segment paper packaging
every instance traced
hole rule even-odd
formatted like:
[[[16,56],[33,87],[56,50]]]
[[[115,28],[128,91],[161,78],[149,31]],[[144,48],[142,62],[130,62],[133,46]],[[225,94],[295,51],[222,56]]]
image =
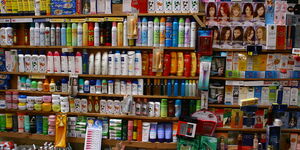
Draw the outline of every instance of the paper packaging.
[[[181,0],[173,0],[173,6],[172,4],[173,8],[173,13],[181,13]]]
[[[198,13],[199,11],[199,0],[190,0],[190,9],[191,13]]]
[[[164,1],[166,0],[155,0],[155,5],[156,11],[154,12],[159,13],[164,13],[165,11],[165,5]]]
[[[269,25],[271,24],[267,25],[267,30],[266,41],[267,39],[266,43],[267,49],[276,49],[276,37],[277,29],[276,25]],[[299,31],[300,33],[300,29],[299,27]]]
[[[282,25],[278,26],[277,27],[276,42],[276,49],[281,50],[287,49],[286,48],[286,26]]]
[[[289,105],[289,102],[291,94],[291,88],[289,87],[284,87],[283,90],[283,99],[282,103],[285,103]]]
[[[291,105],[297,105],[298,101],[298,91],[299,93],[298,88],[291,88],[290,104]]]
[[[173,5],[172,7],[173,2],[172,1],[174,0],[165,0],[165,13],[172,13],[173,11]]]
[[[181,0],[181,12],[184,13],[189,13],[190,9],[190,0]]]
[[[97,0],[97,13],[104,13],[105,11],[105,0]]]
[[[155,8],[155,1],[157,0],[148,0],[148,13],[155,13],[156,9]]]
[[[290,149],[292,150],[296,150],[298,138],[298,133],[291,133],[290,136]]]

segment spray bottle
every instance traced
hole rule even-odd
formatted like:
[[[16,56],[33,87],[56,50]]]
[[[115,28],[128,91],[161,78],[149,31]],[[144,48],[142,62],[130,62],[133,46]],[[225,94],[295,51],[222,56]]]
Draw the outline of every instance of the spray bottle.
[[[66,46],[67,45],[66,36],[67,32],[66,34],[66,24],[64,23],[62,23],[61,32],[61,46]]]
[[[83,42],[83,46],[88,46],[88,23],[83,23],[83,34],[82,38]]]
[[[66,37],[67,41],[67,46],[72,46],[72,30],[71,23],[68,23],[67,26],[66,33],[67,33]]]
[[[165,46],[167,47],[171,47],[172,45],[172,28],[173,30],[172,23],[172,18],[171,17],[167,17],[166,24],[166,33]]]
[[[165,29],[166,27],[165,26],[166,22],[165,24],[166,21],[164,17],[161,17],[160,22],[160,46],[163,47],[165,46]]]
[[[94,46],[94,23],[90,22],[88,24],[88,46]]]
[[[178,47],[184,47],[184,40],[185,34],[184,36],[185,32],[184,23],[184,18],[180,18],[179,21],[179,32],[178,43]]]
[[[148,34],[147,32],[148,36],[148,46],[153,46],[154,35],[153,31],[154,33],[154,24],[153,20],[150,20],[149,18],[148,25]]]
[[[94,46],[99,46],[100,39],[98,38],[100,38],[100,34],[99,23],[97,22],[95,23],[94,32]]]
[[[50,44],[51,46],[55,46],[56,42],[55,43],[56,39],[56,32],[55,25],[53,24],[51,24],[50,35]]]
[[[56,41],[55,39],[56,43],[56,44],[54,45],[59,46],[61,45],[61,35],[60,31],[61,33],[60,24],[56,24],[56,37],[55,35]]]
[[[178,19],[176,16],[173,20],[173,32],[172,36],[173,34],[172,39],[172,46],[174,47],[178,47],[178,34],[179,26]]]
[[[82,23],[78,23],[77,32],[77,46],[82,46],[83,44],[83,30]]]
[[[185,23],[185,34],[184,47],[190,47],[191,42],[191,38],[190,40],[191,36],[191,26],[190,19],[188,18],[186,18]]]
[[[147,29],[148,31],[147,18],[146,17],[143,17],[142,22],[142,46],[148,46],[148,32]]]
[[[111,46],[117,46],[117,31],[116,22],[113,22],[111,32]]]
[[[154,32],[153,30],[154,34],[153,32],[154,36],[153,34],[154,38],[154,40],[153,43],[154,41],[153,46],[155,47],[159,47],[160,39],[160,32],[159,19],[160,18],[156,17],[154,19]]]
[[[78,27],[77,29],[77,23],[72,23],[72,46],[77,46],[77,31]]]

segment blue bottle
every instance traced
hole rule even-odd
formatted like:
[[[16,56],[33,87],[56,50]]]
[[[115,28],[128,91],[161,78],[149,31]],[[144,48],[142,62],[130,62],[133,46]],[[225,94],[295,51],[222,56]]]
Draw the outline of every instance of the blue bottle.
[[[168,96],[172,96],[172,84],[171,80],[168,80],[167,87],[167,94]]]
[[[175,103],[175,117],[180,117],[181,115],[181,111],[182,105],[181,100],[176,100]]]
[[[178,84],[178,80],[175,80],[174,85],[174,91],[173,96],[178,96],[179,87]]]
[[[61,34],[61,46],[66,46],[67,43],[66,38],[66,24],[64,23],[62,23]]]
[[[84,86],[83,87],[84,93],[90,93],[90,84],[89,80],[85,80],[84,82]]]
[[[145,16],[142,20],[142,46],[148,46],[148,24],[147,19]]]
[[[181,83],[181,90],[180,94],[182,94],[179,96],[185,96],[185,80],[182,80]]]
[[[171,17],[167,17],[166,22],[166,29],[165,42],[165,46],[168,47],[172,47],[172,33],[173,35],[172,30],[173,30],[172,23],[172,19]]]
[[[43,132],[43,116],[39,115],[37,115],[36,118],[36,133],[38,134],[42,134]]]
[[[175,17],[173,20],[173,24],[172,37],[172,46],[174,47],[178,47],[178,33],[179,27],[178,18]]]
[[[89,66],[88,68],[89,60],[89,55],[86,50],[87,49],[84,49],[82,55],[82,66],[83,64],[82,68],[83,74],[89,74],[88,70]]]

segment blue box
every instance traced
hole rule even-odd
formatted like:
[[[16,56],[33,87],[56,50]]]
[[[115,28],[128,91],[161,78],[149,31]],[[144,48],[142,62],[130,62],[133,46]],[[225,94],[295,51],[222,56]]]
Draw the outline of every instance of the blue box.
[[[265,78],[274,79],[278,79],[278,76],[279,72],[277,71],[266,71],[265,74]]]
[[[51,0],[51,15],[72,15],[76,13],[76,0]]]

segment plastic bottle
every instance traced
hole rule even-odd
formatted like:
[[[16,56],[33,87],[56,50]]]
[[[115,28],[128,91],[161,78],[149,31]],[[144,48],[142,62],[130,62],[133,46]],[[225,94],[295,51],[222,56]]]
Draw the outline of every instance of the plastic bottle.
[[[114,85],[113,80],[108,80],[108,94],[114,94],[114,90],[112,89],[114,89]]]
[[[0,45],[6,45],[5,32],[6,25],[4,24],[3,23],[0,29],[0,34],[4,36],[1,36],[0,38]]]
[[[61,33],[60,24],[56,24],[56,40],[55,40],[56,42],[56,46],[60,46],[61,44]]]
[[[57,80],[59,81],[56,81],[55,90],[57,92],[61,92],[62,91],[61,87],[62,89],[62,85],[61,81]]]
[[[181,104],[181,100],[176,100],[175,103],[175,117],[178,117],[178,119],[181,115],[181,109],[182,105]]]
[[[178,47],[184,47],[184,41],[185,33],[184,22],[184,18],[180,18],[179,21],[179,28],[178,43]]]
[[[163,47],[165,46],[165,34],[166,30],[165,32],[166,26],[165,28],[166,21],[164,17],[161,17],[160,22],[160,46]]]
[[[47,56],[47,73],[53,73],[54,71],[54,60],[53,55],[51,51],[48,51]]]
[[[178,65],[176,64],[178,64],[177,57],[177,52],[172,52],[170,53],[171,55],[171,70],[170,72],[173,76],[174,75],[177,73],[177,69]]]
[[[25,64],[24,59],[25,57],[23,53],[22,54],[22,50],[18,50],[18,62],[19,72],[25,72]]]
[[[50,38],[51,35],[50,34],[51,30],[50,32],[50,27],[48,26],[46,27],[45,28],[45,46],[50,46],[51,42],[51,36]]]
[[[42,81],[38,81],[37,90],[39,91],[43,91],[43,85]]]
[[[83,44],[83,30],[82,23],[78,23],[77,30],[77,46],[82,46]]]
[[[79,79],[79,93],[84,93],[84,80],[83,79]]]
[[[169,76],[170,75],[171,67],[171,57],[170,53],[165,53],[164,58],[164,65],[163,76]]]
[[[115,75],[115,56],[113,51],[109,51],[108,58],[108,75]]]
[[[94,32],[94,46],[99,46],[100,42],[99,44],[100,40],[100,34],[99,23],[97,22],[95,23]]]
[[[63,78],[61,81],[62,85],[61,86],[61,91],[64,92],[68,92],[68,83],[66,78]]]
[[[191,74],[191,55],[189,53],[185,53],[184,56],[184,76],[189,77]]]
[[[177,70],[177,76],[183,76],[184,66],[184,59],[183,52],[177,52],[178,65]]]
[[[30,90],[33,91],[37,91],[37,83],[34,79],[34,81],[31,81],[31,85]]]
[[[160,104],[161,108],[160,106],[160,112],[161,116],[159,117],[167,117],[167,110],[168,104],[167,103],[167,99],[162,99],[161,102],[161,106]]]
[[[185,35],[183,36],[185,36],[184,40],[185,38],[184,43],[184,47],[190,47],[191,43],[191,26],[190,19],[188,18],[186,18],[185,23]]]
[[[137,29],[138,34],[137,35],[136,46],[142,46],[142,23],[140,19],[141,18],[138,18],[138,22]]]
[[[108,90],[108,84],[106,80],[102,80],[102,92],[103,94],[107,94]]]
[[[102,75],[108,75],[108,53],[106,52],[104,52],[102,56],[102,66],[101,64],[102,71]]]
[[[72,46],[72,27],[71,23],[68,23],[67,26],[66,32],[66,36],[67,46]]]
[[[25,72],[31,72],[31,63],[32,65],[31,60],[31,55],[29,50],[26,50],[26,53],[24,57],[25,67]]]
[[[115,59],[115,75],[121,75],[121,55],[119,50],[118,49],[115,53],[114,59],[115,57],[114,61]]]
[[[101,69],[102,63],[101,65],[102,61],[101,63],[102,59],[101,56],[101,52],[97,52],[95,56],[95,73],[96,75],[100,75],[101,73]]]
[[[77,28],[77,23],[72,23],[72,31],[71,29],[72,33],[72,46],[77,46],[78,41],[77,40],[77,32],[78,26]]]
[[[90,93],[96,93],[96,81],[94,80],[90,80]]]
[[[38,62],[39,56],[38,58],[37,50],[34,50],[33,55],[31,55],[31,72],[37,73],[38,72],[40,71],[37,69],[39,69],[38,66]]]
[[[94,56],[94,55],[92,52],[89,57],[89,61],[88,68],[89,66],[88,71],[89,74],[94,74],[95,72],[95,64],[94,59],[95,61]]]
[[[31,87],[31,80],[32,79],[28,78],[26,80],[26,90],[32,90],[30,89]]]
[[[159,23],[159,19],[160,18],[156,17],[154,19],[154,23],[153,38],[153,46],[155,47],[159,47],[160,39],[160,30]]]
[[[195,52],[191,52],[191,75],[192,77],[196,76],[197,68],[197,60],[196,53]]]
[[[179,26],[178,19],[176,16],[173,20],[173,28],[172,33],[173,31],[172,36],[172,46],[174,47],[178,47],[178,38]]]
[[[84,88],[83,86],[84,93],[90,93],[90,84],[89,80],[85,80],[84,83]]]
[[[192,21],[194,22],[191,22],[191,34],[190,43],[190,47],[195,47],[196,45],[196,34],[197,30],[196,27],[196,22]]]
[[[83,44],[81,45],[86,46],[88,46],[88,23],[83,23],[83,35],[82,33],[83,37],[82,35]]]
[[[154,24],[153,20],[148,20],[148,34],[147,32],[148,36],[148,46],[153,46],[154,38]]]
[[[30,46],[35,46],[35,36],[34,38],[35,32],[34,23],[31,23],[29,31],[30,33]]]
[[[5,35],[6,45],[13,45],[14,41],[13,43],[14,40],[13,37],[14,37],[13,33],[13,29],[9,23],[5,29]]]
[[[125,17],[123,24],[124,24],[123,27],[123,46],[128,46],[128,42],[127,31],[127,21]]]
[[[179,94],[178,93],[179,91],[179,87],[178,80],[175,80],[174,85],[173,92],[173,96],[178,96]]]
[[[50,92],[55,92],[56,87],[54,86],[56,86],[54,80],[55,79],[51,79],[51,83],[49,84],[50,88]]]
[[[166,36],[165,42],[165,46],[167,47],[171,47],[172,45],[172,33],[173,35],[172,29],[173,31],[172,23],[172,19],[171,17],[167,17],[166,22],[166,31],[165,38]]]
[[[135,51],[128,51],[128,75],[135,75]]]
[[[134,60],[135,64],[134,63],[135,70],[135,75],[137,76],[141,76],[142,74],[142,60],[141,51],[137,50],[135,54],[135,62]]]
[[[189,93],[190,88],[189,87],[189,80],[186,80],[185,83],[185,96],[190,96]]]
[[[50,44],[51,46],[55,46],[56,44],[55,40],[56,42],[56,31],[55,26],[52,22],[50,32]]]
[[[82,73],[84,74],[88,74],[88,68],[89,70],[88,66],[89,60],[89,55],[86,50],[87,49],[84,49],[82,55]]]
[[[101,80],[97,79],[99,80],[96,80],[96,94],[101,94],[102,92],[102,87],[101,82],[102,84]]]
[[[45,46],[45,28],[44,23],[40,23],[40,37],[39,35],[40,39],[39,44],[41,46]]]
[[[76,52],[75,63],[76,67],[75,65],[75,73],[80,74],[82,74],[82,57],[80,52]]]
[[[34,36],[35,46],[39,46],[40,44],[40,32],[39,23],[35,23]]]
[[[60,55],[58,51],[55,51],[54,54],[53,58],[54,64],[54,73],[61,73],[61,64]]]
[[[88,25],[88,46],[94,46],[94,23],[93,22],[89,22]]]
[[[123,46],[123,23],[122,22],[118,22],[117,25],[117,46]]]
[[[122,51],[121,58],[121,75],[128,75],[128,56],[126,51]]]
[[[111,36],[111,46],[117,46],[117,31],[116,22],[114,22],[112,23]]]
[[[67,52],[63,52],[61,56],[61,72],[64,73],[68,73],[69,72],[68,61],[68,56]]]
[[[61,46],[66,46],[67,44],[67,38],[66,40],[67,35],[65,34],[67,34],[66,29],[66,24],[64,23],[62,23],[61,32]]]
[[[68,55],[68,72],[71,73],[75,73],[76,71],[75,70],[77,69],[74,69],[78,66],[77,65],[75,62],[75,57],[73,52],[70,52]]]
[[[148,25],[147,18],[145,17],[143,17],[142,22],[142,46],[148,46]]]
[[[167,85],[167,94],[168,96],[172,96],[172,84],[171,80],[168,80]]]

